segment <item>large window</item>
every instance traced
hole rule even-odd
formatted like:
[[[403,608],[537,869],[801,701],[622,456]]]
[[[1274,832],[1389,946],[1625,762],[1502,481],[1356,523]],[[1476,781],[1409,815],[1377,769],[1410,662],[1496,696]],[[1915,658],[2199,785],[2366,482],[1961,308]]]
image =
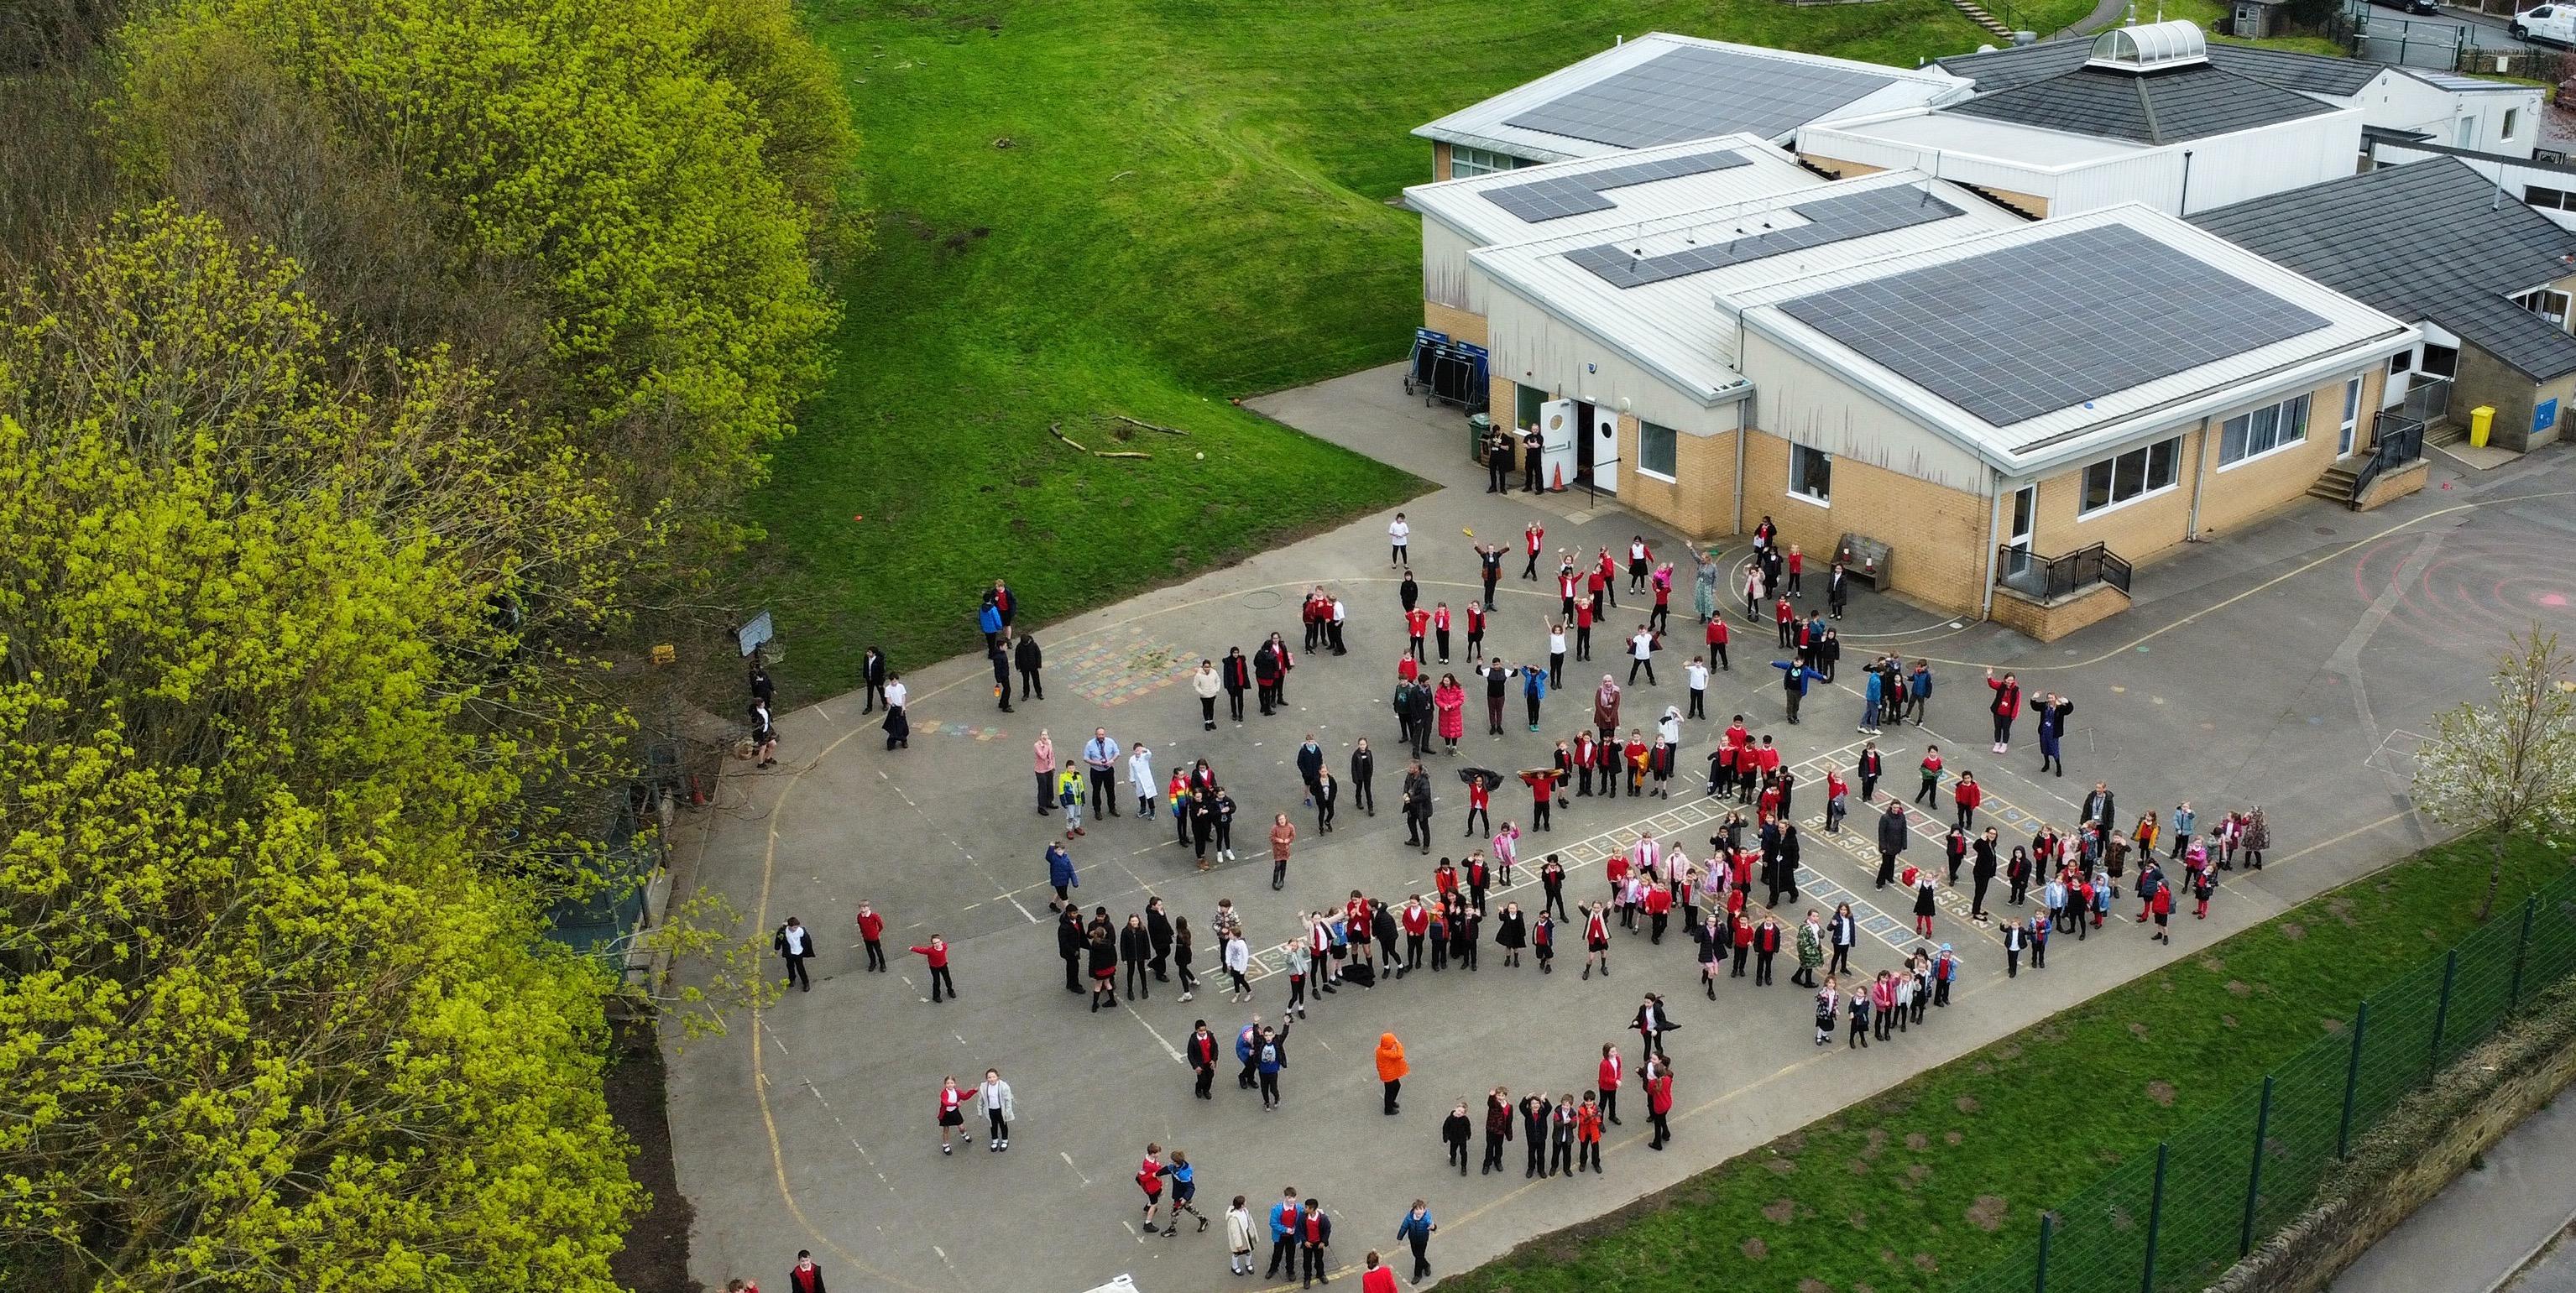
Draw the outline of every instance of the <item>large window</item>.
[[[2566,326],[2570,307],[2570,293],[2546,289],[2537,289],[2510,298],[2526,310],[2537,314],[2562,327]]]
[[[1451,179],[1461,179],[1515,169],[1525,164],[1519,159],[1505,154],[1464,146],[1453,146],[1451,152]]]
[[[2524,194],[2526,204],[2538,209],[2561,210],[2576,210],[2576,193],[2537,185],[2527,185]]]
[[[1790,450],[1788,488],[1789,495],[1820,503],[1829,503],[1832,459],[1829,453],[1792,443]]]
[[[2418,371],[2430,377],[2452,378],[2455,374],[2458,352],[2456,347],[2438,345],[2428,342],[2423,345]]]
[[[2302,442],[2307,430],[2310,396],[2304,395],[2230,418],[2223,424],[2219,460],[2221,469]]]
[[[1675,478],[1677,470],[1677,437],[1673,429],[1641,420],[1639,424],[1638,466],[1642,472],[1670,480]]]
[[[2132,450],[2088,466],[2084,472],[2079,517],[2128,503],[2176,487],[2182,438],[2176,437]]]

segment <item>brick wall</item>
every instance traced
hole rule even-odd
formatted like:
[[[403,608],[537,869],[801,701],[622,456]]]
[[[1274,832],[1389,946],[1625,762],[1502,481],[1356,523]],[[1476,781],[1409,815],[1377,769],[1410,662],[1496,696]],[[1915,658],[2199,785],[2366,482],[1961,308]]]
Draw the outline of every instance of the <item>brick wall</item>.
[[[2127,609],[2131,603],[2128,594],[2109,584],[2096,584],[2051,602],[2040,602],[1999,586],[1991,607],[1991,618],[2040,642],[2051,642]]]
[[[2531,379],[2473,345],[2463,344],[2459,349],[2455,385],[2449,404],[2451,420],[2464,427],[2469,423],[2471,409],[2484,405],[2496,409],[2490,444],[2523,452],[2558,439],[2571,412],[2569,405],[2571,394],[2576,394],[2576,377],[2564,377],[2537,388]],[[2553,429],[2535,436],[2530,431],[2535,404],[2552,397],[2560,401],[2560,423]]]
[[[2312,391],[2306,442],[2221,471],[2216,469],[2221,430],[2214,420],[2207,431],[2210,473],[2204,485],[2199,517],[2203,535],[2229,533],[2301,496],[2335,460],[2345,383],[2339,378]],[[2364,404],[2369,404],[2370,392],[2365,381]]]
[[[2059,556],[2098,542],[2132,562],[2183,541],[2188,523],[2193,475],[2198,468],[2204,436],[2197,428],[2184,433],[2177,486],[2164,492],[2078,520],[2084,470],[2083,464],[2039,482],[2033,550],[2041,556]]]
[[[1832,469],[1830,506],[1821,506],[1787,493],[1789,441],[1758,430],[1746,436],[1744,527],[1749,532],[1767,513],[1779,528],[1782,542],[1801,546],[1813,571],[1825,569],[1843,533],[1857,533],[1892,545],[1893,591],[1940,610],[1973,614],[1982,606],[1987,559],[1986,538],[1991,506],[1987,499],[1851,459],[1836,459]]]
[[[1424,303],[1424,326],[1444,333],[1455,339],[1481,346],[1487,345],[1487,321],[1485,316],[1426,299]],[[1508,402],[1497,403],[1496,408],[1509,408]]]
[[[1675,477],[1670,482],[1645,474],[1639,467],[1640,420],[1628,413],[1618,418],[1618,499],[1623,506],[1659,521],[1688,538],[1704,539],[1728,533],[1734,526],[1735,432],[1703,437],[1676,432]]]
[[[1452,178],[1452,145],[1446,142],[1435,141],[1432,146],[1433,178],[1435,182],[1446,181]]]

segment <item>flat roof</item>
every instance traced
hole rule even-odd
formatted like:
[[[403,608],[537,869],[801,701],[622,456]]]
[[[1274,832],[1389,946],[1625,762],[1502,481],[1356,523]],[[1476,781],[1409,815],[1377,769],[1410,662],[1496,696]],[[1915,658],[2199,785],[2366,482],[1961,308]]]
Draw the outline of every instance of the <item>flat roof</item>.
[[[1600,230],[1476,250],[1469,259],[1493,281],[1664,378],[1678,390],[1706,404],[1744,385],[1736,364],[1736,296],[1754,288],[1902,251],[1941,246],[1993,230],[2026,224],[2023,218],[1961,187],[1908,171],[1892,171],[1621,227],[1615,240]],[[1646,275],[1623,273],[1624,265],[1687,256],[1702,256],[1709,267]]]
[[[1814,119],[1948,101],[1966,95],[1969,83],[1940,69],[1915,70],[1658,32],[1646,34],[1413,130],[1415,136],[1546,162],[1585,157],[1739,132],[1779,141]]]
[[[1404,192],[1406,206],[1444,223],[1478,246],[1633,226],[1642,221],[1817,187],[1828,183],[1785,150],[1753,135],[1738,134],[1409,187]],[[1677,172],[1650,178],[1633,168],[1658,166]],[[1712,164],[1716,154],[1730,155],[1735,165]]]
[[[2053,169],[2143,153],[2147,148],[2125,140],[2063,131],[1938,109],[1852,122],[1831,123],[1830,129],[1872,139]]]
[[[2239,406],[2258,392],[2324,380],[2398,350],[2414,336],[2409,325],[2205,232],[2137,204],[2125,204],[1889,257],[1744,293],[1744,325],[1828,367],[2012,475],[2038,474],[2157,431]]]

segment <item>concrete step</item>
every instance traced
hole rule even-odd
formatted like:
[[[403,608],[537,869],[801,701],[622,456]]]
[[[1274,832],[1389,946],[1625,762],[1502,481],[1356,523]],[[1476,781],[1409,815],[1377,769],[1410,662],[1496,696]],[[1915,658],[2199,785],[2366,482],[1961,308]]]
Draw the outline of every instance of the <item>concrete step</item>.
[[[1971,0],[1950,0],[1951,4],[1964,16],[1983,29],[2007,41],[2012,39],[2013,33],[2010,28]]]
[[[2349,505],[2358,472],[2345,466],[2329,466],[2306,491],[2309,496],[2340,504]]]

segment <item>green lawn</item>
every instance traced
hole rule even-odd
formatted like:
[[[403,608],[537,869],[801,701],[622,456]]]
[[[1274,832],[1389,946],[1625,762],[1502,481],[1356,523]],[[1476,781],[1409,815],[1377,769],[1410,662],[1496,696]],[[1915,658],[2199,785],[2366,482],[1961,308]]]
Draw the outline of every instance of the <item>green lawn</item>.
[[[1417,220],[1386,202],[1429,171],[1429,146],[1405,133],[1416,125],[1636,34],[1658,28],[1903,63],[1976,47],[1981,36],[1941,0],[1798,8],[1767,0],[1673,3],[1458,0],[1047,0],[819,5],[816,31],[848,68],[880,248],[847,277],[838,373],[747,509],[770,534],[733,571],[743,601],[777,606],[788,690],[807,697],[846,686],[867,643],[883,644],[902,668],[972,648],[975,591],[997,574],[1012,578],[1035,622],[1048,622],[1400,500],[1423,487],[1406,475],[1244,414],[1227,400],[1400,357],[1419,316]],[[1120,443],[1099,417],[1116,413],[1189,430],[1188,440],[1143,431]],[[1085,446],[1152,453],[1150,461],[1078,455],[1046,432],[1054,421]]]
[[[2437,954],[2470,930],[2487,869],[2483,842],[2444,845],[2291,912],[1698,1176],[1615,1217],[1534,1241],[1507,1258],[1442,1283],[1457,1293],[1702,1290],[1719,1270],[1728,1289],[1873,1289],[1877,1293],[1948,1288],[2035,1234],[2035,1215],[2239,1093],[2271,1067],[2348,1019],[2358,1000]],[[2510,921],[2522,896],[2563,872],[2565,860],[2534,846],[2514,855],[2497,906]],[[2053,939],[2061,958],[2082,958],[2084,947]]]

